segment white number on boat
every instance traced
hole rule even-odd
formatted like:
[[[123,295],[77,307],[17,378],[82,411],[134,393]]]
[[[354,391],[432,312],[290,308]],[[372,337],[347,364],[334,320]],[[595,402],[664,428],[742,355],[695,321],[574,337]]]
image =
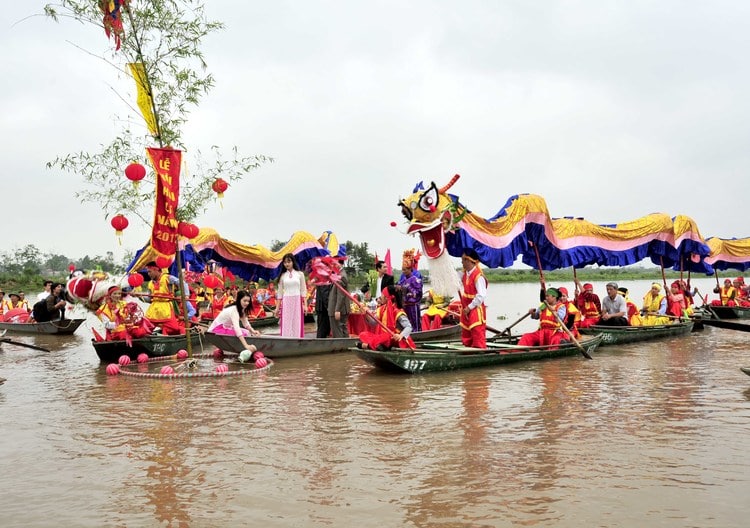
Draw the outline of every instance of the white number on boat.
[[[404,361],[403,367],[407,370],[414,372],[418,372],[423,368],[426,363],[426,360],[416,360],[408,359]]]

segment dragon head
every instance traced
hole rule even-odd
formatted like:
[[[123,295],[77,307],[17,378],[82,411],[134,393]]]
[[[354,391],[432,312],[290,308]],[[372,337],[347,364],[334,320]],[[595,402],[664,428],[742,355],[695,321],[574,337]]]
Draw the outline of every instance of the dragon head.
[[[411,195],[397,202],[404,216],[409,223],[407,234],[419,233],[424,253],[431,259],[436,259],[444,253],[446,248],[445,237],[446,232],[457,230],[456,224],[463,218],[465,211],[446,191],[461,177],[457,174],[443,188],[438,188],[434,182],[425,190],[422,183],[418,184]]]

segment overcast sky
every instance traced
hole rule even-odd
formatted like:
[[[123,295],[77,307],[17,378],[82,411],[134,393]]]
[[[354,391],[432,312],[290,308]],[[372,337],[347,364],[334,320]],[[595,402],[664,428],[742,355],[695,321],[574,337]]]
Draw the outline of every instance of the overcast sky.
[[[342,241],[365,242],[381,255],[390,247],[395,254],[420,243],[389,227],[390,220],[402,220],[396,202],[422,180],[444,185],[455,172],[463,176],[452,189],[473,212],[489,218],[515,193],[538,193],[545,198],[552,216],[581,216],[595,223],[618,223],[652,213],[685,214],[695,219],[704,237],[750,237],[746,219],[750,158],[750,3],[743,1],[507,1],[243,2],[207,0],[208,17],[225,22],[226,29],[208,38],[203,50],[218,85],[191,114],[184,141],[189,148],[238,147],[243,155],[262,154],[276,159],[229,189],[221,207],[214,206],[196,222],[240,243],[269,245],[301,229],[317,235],[331,229]],[[60,253],[74,258],[137,249],[147,241],[148,228],[131,223],[120,246],[98,206],[77,203],[73,193],[85,186],[81,177],[44,168],[54,157],[107,144],[121,127],[113,118],[128,111],[113,90],[118,73],[88,52],[100,54],[109,46],[102,30],[68,21],[57,24],[43,17],[23,18],[42,11],[44,1],[9,2],[0,13],[0,44],[4,52],[3,81],[0,85],[0,129],[3,138],[2,209],[5,222],[0,252],[33,244],[46,253]]]

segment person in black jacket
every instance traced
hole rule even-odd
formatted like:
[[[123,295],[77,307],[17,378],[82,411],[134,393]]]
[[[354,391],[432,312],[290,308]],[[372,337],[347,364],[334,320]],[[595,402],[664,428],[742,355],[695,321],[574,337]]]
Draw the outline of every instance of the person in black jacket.
[[[373,297],[377,297],[381,294],[383,289],[390,285],[394,285],[394,280],[393,276],[387,273],[387,270],[383,261],[377,261],[375,265],[375,269],[378,275],[375,292],[373,293]]]
[[[330,338],[331,330],[330,320],[328,314],[328,302],[330,291],[333,285],[329,284],[316,285],[315,300],[315,306],[317,330],[316,337],[319,338]]]
[[[63,296],[63,285],[59,283],[53,283],[50,290],[50,294],[45,300],[37,302],[33,307],[32,316],[33,320],[37,322],[44,322],[61,319],[64,319],[64,315],[66,303]]]

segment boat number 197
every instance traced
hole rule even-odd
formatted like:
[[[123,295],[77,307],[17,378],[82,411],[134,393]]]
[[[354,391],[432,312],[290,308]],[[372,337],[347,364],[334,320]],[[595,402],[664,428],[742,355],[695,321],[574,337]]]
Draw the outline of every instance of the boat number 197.
[[[427,362],[425,360],[407,359],[404,362],[403,367],[408,370],[412,372],[417,372],[421,370]]]

